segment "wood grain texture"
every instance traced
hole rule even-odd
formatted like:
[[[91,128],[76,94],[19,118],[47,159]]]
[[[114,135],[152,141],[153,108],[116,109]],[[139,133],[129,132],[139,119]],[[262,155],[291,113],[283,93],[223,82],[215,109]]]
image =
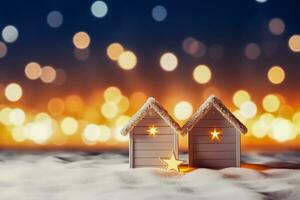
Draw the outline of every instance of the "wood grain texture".
[[[146,151],[138,150],[133,152],[134,158],[169,158],[171,156],[171,152],[169,150],[165,151],[156,151],[150,150]]]
[[[236,132],[236,166],[239,167],[240,167],[240,163],[241,149],[241,135],[239,131],[237,129]]]
[[[223,119],[208,119],[204,118],[206,119],[202,119],[197,123],[196,123],[194,127],[206,127],[210,128],[219,127],[233,127],[227,120]]]
[[[204,118],[207,119],[225,119],[221,113],[217,110],[214,108],[212,108],[206,115]]]
[[[231,151],[236,151],[236,144],[193,144],[193,151],[205,151],[203,152],[207,151],[214,152]]]
[[[144,135],[142,134],[146,135],[144,134],[148,135],[149,133],[147,131],[149,127],[147,126],[137,126],[131,131],[135,134],[141,134]],[[158,132],[157,135],[172,134],[176,134],[172,128],[168,127],[157,127]]]
[[[196,160],[200,160],[204,159],[205,160],[218,159],[222,159],[227,160],[225,159],[234,160],[236,159],[236,152],[234,151],[230,152],[194,152],[194,159]]]
[[[200,135],[192,136],[192,143],[203,144],[221,144],[230,144],[235,143],[236,139],[236,135],[222,135],[222,134],[218,137],[220,137],[220,139],[219,141],[213,140],[211,139],[211,135]]]
[[[133,145],[134,150],[168,150],[172,151],[174,147],[174,143],[170,142],[172,143],[136,143],[136,141]]]
[[[167,134],[163,135],[158,135],[154,136],[144,135],[135,135],[133,138],[134,142],[142,142],[146,143],[149,142],[147,143],[155,142],[153,143],[168,142],[173,142],[175,137],[175,135],[173,134]]]
[[[193,164],[192,165],[193,167],[197,167],[212,168],[218,169],[228,167],[236,167],[236,159],[228,160],[230,159],[221,160],[223,159],[218,159],[212,160],[214,159],[207,160],[203,159],[199,160],[201,159],[197,160],[194,160]]]
[[[236,134],[236,129],[234,128],[229,127],[223,128],[225,127],[221,128],[217,127],[210,127],[203,128],[205,127],[199,127],[201,128],[194,127],[189,133],[189,135],[195,136],[196,135],[202,135],[206,136],[211,134],[209,133],[215,129],[213,128],[216,128],[217,131],[221,131],[221,136],[226,136],[230,135],[235,136]]]
[[[135,165],[143,165],[158,166],[165,166],[165,164],[158,158],[135,158],[134,161]]]
[[[159,118],[145,118],[141,120],[137,125],[138,126],[150,126],[154,125],[158,127],[161,126],[169,127],[168,125],[163,119]]]

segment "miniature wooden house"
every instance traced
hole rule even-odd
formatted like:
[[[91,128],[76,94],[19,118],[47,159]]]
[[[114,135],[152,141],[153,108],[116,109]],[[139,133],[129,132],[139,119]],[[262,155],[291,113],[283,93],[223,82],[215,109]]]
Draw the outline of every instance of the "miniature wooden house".
[[[219,99],[212,95],[207,99],[193,115],[187,123],[182,127],[182,134],[184,135],[188,133],[188,139],[189,147],[188,151],[189,155],[189,166],[194,167],[201,167],[218,169],[228,167],[240,167],[240,133],[246,133],[247,129],[224,105]]]
[[[169,157],[173,152],[176,158],[178,158],[178,134],[181,130],[180,126],[174,120],[168,113],[154,98],[150,97],[137,113],[133,116],[130,122],[122,129],[121,133],[124,135],[130,134],[129,145],[129,159],[131,168],[144,167],[163,167],[166,165],[159,159]]]

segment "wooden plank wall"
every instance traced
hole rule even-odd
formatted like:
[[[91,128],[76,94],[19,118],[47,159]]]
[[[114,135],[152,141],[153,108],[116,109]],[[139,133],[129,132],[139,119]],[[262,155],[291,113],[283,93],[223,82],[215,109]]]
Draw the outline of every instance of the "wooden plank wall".
[[[130,159],[131,167],[135,168],[140,167],[163,167],[166,165],[158,158],[169,158],[173,150],[178,158],[178,146],[177,135],[171,127],[169,127],[167,123],[154,111],[152,111],[136,125],[131,134],[131,145],[130,149],[131,153]],[[148,127],[154,125],[157,127],[158,132],[156,136],[149,136],[148,129]]]
[[[240,165],[239,162],[240,158],[239,157],[240,139],[239,134],[236,130],[217,110],[213,109],[202,119],[199,121],[189,133],[189,160],[190,166],[195,167],[201,167],[214,168],[218,169],[228,167],[235,167]],[[220,141],[215,140],[211,140],[211,136],[210,133],[215,127],[217,131],[221,131],[220,137]]]

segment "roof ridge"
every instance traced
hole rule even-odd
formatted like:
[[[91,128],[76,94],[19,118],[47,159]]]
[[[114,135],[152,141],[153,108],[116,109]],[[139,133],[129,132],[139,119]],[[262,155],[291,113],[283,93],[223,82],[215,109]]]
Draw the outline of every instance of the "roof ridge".
[[[228,121],[237,129],[242,133],[246,133],[248,131],[247,130],[246,126],[235,117],[228,108],[224,105],[222,101],[214,95],[210,95],[205,101],[190,118],[183,127],[182,130],[182,135],[186,134],[193,128],[196,123],[208,113],[212,107],[214,107],[221,113],[224,118]]]
[[[178,133],[181,132],[181,128],[178,124],[170,115],[166,109],[164,109],[162,105],[153,97],[148,97],[147,101],[144,104],[132,117],[130,121],[127,124],[121,131],[121,134],[125,136],[126,135],[133,129],[135,125],[137,125],[139,121],[143,119],[147,113],[146,112],[151,108],[153,108],[158,115],[176,132]]]

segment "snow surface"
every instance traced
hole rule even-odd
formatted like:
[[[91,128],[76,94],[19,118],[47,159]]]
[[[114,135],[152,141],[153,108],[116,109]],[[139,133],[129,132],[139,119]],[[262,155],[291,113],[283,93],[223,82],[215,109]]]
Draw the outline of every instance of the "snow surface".
[[[153,169],[149,168],[137,169],[128,169],[128,156],[119,154],[99,154],[77,153],[30,153],[24,153],[20,154],[9,152],[4,152],[0,154],[0,200],[6,199],[13,200],[19,199],[24,200],[97,200],[139,200],[143,199],[150,200],[154,199],[159,200],[163,199],[174,200],[214,199],[229,200],[234,199],[238,200],[271,199],[287,199],[296,200],[300,199],[300,170],[284,169],[271,169],[263,171],[257,171],[252,169],[242,168],[229,168],[221,170],[198,169],[185,174],[178,174],[174,172],[168,172],[162,169]],[[264,160],[273,162],[280,158],[266,155],[251,154],[243,157],[255,162],[261,162]]]

